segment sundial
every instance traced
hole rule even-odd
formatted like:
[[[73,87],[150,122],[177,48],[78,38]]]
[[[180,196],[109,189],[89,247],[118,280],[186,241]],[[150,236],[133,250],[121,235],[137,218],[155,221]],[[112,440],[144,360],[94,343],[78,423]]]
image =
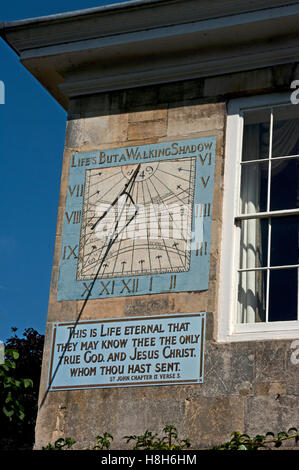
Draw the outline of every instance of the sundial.
[[[174,141],[142,146],[73,153],[70,158],[67,193],[65,206],[57,300],[82,299],[89,291],[92,281],[97,278],[89,298],[99,298],[208,289],[210,240],[215,156],[215,136],[197,139]]]

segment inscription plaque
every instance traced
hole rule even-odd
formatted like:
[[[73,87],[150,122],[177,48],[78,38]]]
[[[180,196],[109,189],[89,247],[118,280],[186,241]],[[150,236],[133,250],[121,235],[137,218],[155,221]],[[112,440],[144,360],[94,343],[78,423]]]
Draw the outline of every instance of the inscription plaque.
[[[204,365],[205,311],[200,313],[174,314],[145,317],[136,317],[90,321],[81,321],[77,323],[66,322],[54,324],[53,330],[52,347],[49,372],[49,390],[55,390],[160,385],[193,384],[203,383]]]

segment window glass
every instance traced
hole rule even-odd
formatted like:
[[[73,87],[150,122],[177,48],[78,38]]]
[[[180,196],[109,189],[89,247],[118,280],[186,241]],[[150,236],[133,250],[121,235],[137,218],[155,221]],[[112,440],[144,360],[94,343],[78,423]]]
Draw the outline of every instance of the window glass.
[[[238,323],[247,323],[264,322],[266,318],[266,295],[267,273],[266,269],[259,271],[247,271],[239,273],[238,303],[238,317],[237,319]]]
[[[269,139],[270,117],[270,110],[261,109],[263,110],[249,111],[244,113],[243,143],[242,150],[243,148],[242,159],[244,161],[254,160],[264,158],[268,158],[269,154]]]
[[[269,316],[268,321],[272,322],[279,321],[291,321],[297,319],[298,293],[298,268],[291,268],[289,269],[279,269],[270,271],[269,305]]]
[[[259,162],[257,163],[247,163],[242,165],[241,184],[241,214],[247,214],[267,211],[267,197],[268,175],[268,162]]]
[[[250,219],[246,220],[243,220],[240,225],[241,231],[240,238],[240,261],[239,265],[241,269],[263,267],[267,266],[268,237],[268,219]]]
[[[299,216],[294,216],[292,217],[272,218],[271,225],[271,253],[270,262],[271,266],[278,266],[295,265],[299,263],[298,256],[299,252],[298,250]]]
[[[298,182],[299,158],[292,158],[288,159],[278,159],[271,162],[271,185],[270,206],[270,210],[280,210],[297,208],[299,205],[299,186]]]
[[[287,106],[274,107],[273,132],[272,157],[299,155],[299,106],[293,105],[289,105]]]
[[[240,201],[240,220],[235,219],[240,231],[238,303],[238,322],[244,323],[298,320],[298,266],[299,214],[291,215],[286,211],[299,208],[299,188],[298,179],[299,151],[299,106],[289,105],[279,105],[243,113],[243,140],[241,170]],[[263,213],[260,217],[245,218],[249,215]],[[281,213],[272,215],[271,211],[278,211]]]

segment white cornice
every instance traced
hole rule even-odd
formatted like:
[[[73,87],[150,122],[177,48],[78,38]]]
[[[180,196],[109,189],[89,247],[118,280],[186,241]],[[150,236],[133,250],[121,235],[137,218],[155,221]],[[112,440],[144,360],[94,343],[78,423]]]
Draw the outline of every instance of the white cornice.
[[[112,75],[90,78],[83,78],[80,80],[67,80],[59,85],[60,90],[70,98],[77,96],[137,87],[177,81],[225,74],[229,73],[255,69],[269,66],[294,62],[298,62],[299,52],[299,44],[295,47],[288,47],[258,54],[254,53],[245,56],[217,57],[213,60],[200,61],[190,64],[184,63],[173,66],[139,72],[121,73]]]
[[[139,0],[105,8],[99,8],[32,20],[3,24],[1,34],[18,53],[23,64],[49,91],[65,108],[69,97],[126,88],[220,74],[297,61],[299,56],[299,1],[263,0],[164,0]]]

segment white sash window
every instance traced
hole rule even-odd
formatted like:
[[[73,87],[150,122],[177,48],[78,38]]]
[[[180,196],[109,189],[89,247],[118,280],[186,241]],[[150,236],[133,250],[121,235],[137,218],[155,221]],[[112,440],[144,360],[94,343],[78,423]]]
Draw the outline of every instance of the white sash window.
[[[299,263],[298,252],[299,194],[298,176],[299,160],[299,105],[290,104],[290,96],[273,95],[233,100],[228,107],[225,167],[222,248],[219,308],[219,341],[269,338],[292,338],[299,337],[298,295],[298,279]]]

